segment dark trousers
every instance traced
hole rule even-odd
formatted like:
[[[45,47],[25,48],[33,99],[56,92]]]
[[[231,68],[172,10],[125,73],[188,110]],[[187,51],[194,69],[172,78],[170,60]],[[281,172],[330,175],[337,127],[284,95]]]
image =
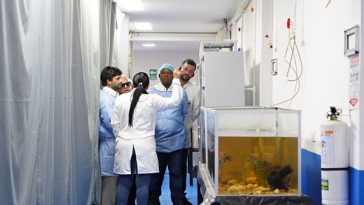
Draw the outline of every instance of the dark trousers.
[[[135,201],[136,199],[136,183],[135,178],[136,178],[134,174],[133,178],[132,185],[129,192],[128,205],[136,205]]]
[[[119,175],[117,193],[117,205],[131,205],[135,204],[135,197],[136,197],[138,205],[148,205],[149,188],[152,174],[138,174],[137,169],[137,165],[135,151],[133,148],[133,153],[130,161],[131,165],[131,175]],[[133,188],[137,188],[134,191]]]
[[[183,149],[183,167],[182,172],[184,180],[185,179],[183,183],[183,187],[184,193],[186,189],[186,185],[187,171],[187,161],[189,150],[189,148],[185,148],[187,149]]]
[[[168,166],[170,181],[170,185],[171,199],[174,204],[179,202],[183,202],[185,198],[183,186],[184,181],[187,180],[183,176],[183,165],[185,161],[183,161],[183,157],[184,149],[182,149],[169,153],[165,153],[157,152],[158,159],[159,165],[159,173],[153,175],[150,185],[149,196],[149,205],[160,205],[159,197],[162,193],[161,194],[161,189],[163,182],[164,176],[167,166]]]
[[[130,203],[129,198],[130,189],[133,183],[133,179],[135,176],[136,192],[136,197],[137,203],[135,204],[142,205],[147,205],[148,203],[148,199],[150,182],[152,175],[153,174],[138,174],[134,175],[120,175],[118,184],[117,205],[126,205]]]

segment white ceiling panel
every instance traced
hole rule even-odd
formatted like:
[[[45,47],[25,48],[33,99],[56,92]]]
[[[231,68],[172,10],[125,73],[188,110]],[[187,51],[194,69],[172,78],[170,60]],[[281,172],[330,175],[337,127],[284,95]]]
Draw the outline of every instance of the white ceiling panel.
[[[133,26],[133,22],[149,22],[152,24],[153,30],[147,32],[150,37],[144,39],[140,37],[133,44],[134,49],[166,49],[179,47],[181,49],[195,49],[199,42],[198,38],[192,40],[184,39],[189,35],[193,36],[202,34],[213,35],[223,27],[229,19],[231,19],[235,12],[246,0],[141,0],[144,9],[143,11],[127,12],[125,13],[129,16],[130,24],[130,32],[135,34],[136,36],[143,33],[143,31],[137,31]],[[141,43],[150,42],[153,38],[155,39],[156,47],[150,48],[145,48],[140,46]],[[171,40],[160,38],[167,35],[162,34],[181,36]],[[123,0],[117,0],[118,5],[121,5]],[[152,37],[154,33],[156,37]]]

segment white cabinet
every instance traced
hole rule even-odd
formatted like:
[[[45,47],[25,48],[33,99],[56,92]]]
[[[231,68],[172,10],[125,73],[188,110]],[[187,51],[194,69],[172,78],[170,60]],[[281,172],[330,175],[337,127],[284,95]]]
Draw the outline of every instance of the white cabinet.
[[[242,52],[230,51],[207,51],[201,53],[201,74],[201,105],[204,107],[240,107],[245,105],[244,82],[244,57]]]

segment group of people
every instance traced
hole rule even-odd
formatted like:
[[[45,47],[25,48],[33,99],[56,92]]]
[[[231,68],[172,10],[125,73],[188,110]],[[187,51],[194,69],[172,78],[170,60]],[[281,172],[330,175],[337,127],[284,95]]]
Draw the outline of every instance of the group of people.
[[[149,89],[149,78],[146,73],[140,72],[134,75],[132,81],[123,75],[120,69],[108,66],[103,69],[100,76],[101,83],[99,115],[100,121],[99,136],[100,163],[102,184],[101,201],[103,205],[109,204],[128,205],[132,204],[145,205],[160,205],[159,197],[162,193],[161,189],[167,166],[169,171],[171,198],[174,205],[191,205],[186,196],[187,156],[191,146],[191,130],[193,123],[199,115],[199,92],[196,86],[190,82],[196,69],[196,63],[191,59],[187,59],[182,62],[181,67],[175,69],[171,64],[163,64],[159,69],[159,76],[160,82]]]

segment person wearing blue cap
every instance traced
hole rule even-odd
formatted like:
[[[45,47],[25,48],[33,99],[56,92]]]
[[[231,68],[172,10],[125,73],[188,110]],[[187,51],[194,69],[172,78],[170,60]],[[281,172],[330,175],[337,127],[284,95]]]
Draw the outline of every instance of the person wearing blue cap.
[[[185,179],[183,173],[183,167],[185,136],[184,124],[188,111],[188,101],[186,92],[183,92],[183,96],[179,106],[162,111],[157,112],[157,117],[155,133],[156,147],[159,166],[159,173],[154,175],[151,180],[149,194],[149,205],[160,205],[159,198],[161,194],[161,189],[166,168],[168,167],[170,179],[170,185],[171,199],[174,205],[184,205],[184,199],[185,199],[183,183]],[[171,96],[171,85],[173,77],[173,66],[169,64],[163,64],[159,69],[159,73],[160,83],[159,83],[148,90],[149,93],[153,93],[165,97]]]

